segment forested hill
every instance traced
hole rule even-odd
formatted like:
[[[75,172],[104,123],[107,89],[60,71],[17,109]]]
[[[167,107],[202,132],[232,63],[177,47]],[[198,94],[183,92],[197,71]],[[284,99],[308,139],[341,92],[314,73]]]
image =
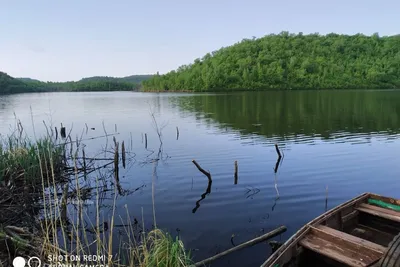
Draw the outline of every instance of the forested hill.
[[[37,88],[29,85],[21,81],[10,76],[3,72],[0,72],[0,94],[22,93],[27,92],[34,92],[41,91]]]
[[[64,82],[44,82],[29,78],[15,78],[11,77],[5,73],[0,72],[0,94],[24,93],[27,92],[46,92],[69,91],[130,91],[139,89],[143,80],[149,79],[152,75],[134,75],[120,78],[110,77],[95,77],[85,78],[78,81]]]
[[[120,78],[104,76],[97,76],[85,78],[81,79],[80,82],[107,81],[112,81],[129,82],[138,84],[145,80],[149,79],[154,75],[132,75],[130,76],[122,77]]]
[[[210,91],[239,90],[299,89],[338,89],[395,88],[400,88],[400,35],[385,37],[380,37],[376,34],[369,36],[359,34],[351,36],[347,35],[329,34],[324,36],[317,34],[304,35],[283,32],[278,35],[270,35],[257,39],[245,39],[238,43],[207,54],[203,58],[195,60],[193,64],[183,66],[164,75],[156,75],[151,79],[143,82],[144,90]]]

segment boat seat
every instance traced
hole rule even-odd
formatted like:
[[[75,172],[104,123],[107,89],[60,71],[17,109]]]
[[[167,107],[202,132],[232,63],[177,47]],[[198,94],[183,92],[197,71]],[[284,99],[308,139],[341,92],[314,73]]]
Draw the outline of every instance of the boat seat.
[[[303,247],[346,265],[354,267],[366,266],[370,266],[378,261],[383,255],[386,250],[386,248],[382,246],[346,233],[334,229],[323,225],[314,226],[310,226],[309,233],[305,235],[299,243]]]
[[[372,205],[363,203],[356,208],[359,211],[390,220],[398,222],[400,222],[400,212]]]

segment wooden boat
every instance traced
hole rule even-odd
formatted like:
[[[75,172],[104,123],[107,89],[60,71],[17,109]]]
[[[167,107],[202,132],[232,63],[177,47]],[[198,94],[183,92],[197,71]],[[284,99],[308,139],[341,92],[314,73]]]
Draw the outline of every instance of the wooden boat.
[[[400,200],[369,193],[365,193],[336,207],[316,218],[302,228],[278,249],[260,267],[281,267],[304,266],[310,267],[337,266],[347,266],[358,267],[362,266],[381,267],[400,267]]]

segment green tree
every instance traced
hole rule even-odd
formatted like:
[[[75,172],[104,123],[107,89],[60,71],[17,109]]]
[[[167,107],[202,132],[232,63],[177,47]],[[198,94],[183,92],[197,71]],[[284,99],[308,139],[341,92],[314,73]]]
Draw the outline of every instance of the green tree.
[[[245,39],[231,46],[222,48],[207,54],[200,59],[196,59],[192,64],[182,66],[177,69],[166,74],[157,76],[143,82],[143,90],[210,91],[224,90],[313,89],[386,88],[400,88],[400,35],[381,37],[377,34],[366,36],[362,34],[351,35],[341,35],[333,33],[326,35],[312,34],[306,35],[283,32],[277,35],[272,34],[258,39]]]

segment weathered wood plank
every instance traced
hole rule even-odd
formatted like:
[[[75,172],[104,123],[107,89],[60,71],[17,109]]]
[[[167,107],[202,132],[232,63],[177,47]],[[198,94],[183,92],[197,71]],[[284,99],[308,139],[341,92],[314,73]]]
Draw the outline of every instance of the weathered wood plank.
[[[371,255],[374,259],[378,258],[378,259],[382,256],[383,252],[381,251],[376,251],[369,247],[364,245],[360,238],[354,237],[354,239],[358,239],[357,242],[350,241],[351,236],[345,233],[338,231],[336,231],[334,235],[332,232],[336,229],[332,229],[333,231],[326,231],[319,229],[315,227],[312,227],[311,232],[314,235],[328,242],[334,243],[342,249],[346,249],[350,251],[357,251],[366,255]],[[326,227],[322,229],[326,229],[330,227]],[[383,251],[385,250],[383,247]]]
[[[375,253],[376,251],[378,256],[383,254],[386,250],[386,247],[380,245],[361,238],[342,232],[322,225],[320,225],[316,227],[316,228],[339,239],[342,239],[362,246],[375,251]]]
[[[313,234],[309,234],[304,237],[299,243],[306,248],[311,250],[317,253],[352,267],[365,267],[375,262],[376,262],[377,258],[372,255],[368,255],[356,249],[352,250],[343,247],[339,245],[328,241]]]
[[[400,212],[398,212],[391,210],[375,206],[367,204],[362,203],[356,209],[359,211],[364,212],[369,214],[387,219],[398,222],[400,222]]]
[[[348,221],[353,219],[357,217],[359,213],[357,210],[353,210],[353,211],[346,215],[342,216],[342,223],[344,224],[348,222]]]
[[[382,231],[379,230],[362,224],[358,224],[356,228],[355,228],[351,231],[351,235],[353,235],[372,242],[378,244],[382,246],[387,247],[388,245],[393,239],[395,235]]]

